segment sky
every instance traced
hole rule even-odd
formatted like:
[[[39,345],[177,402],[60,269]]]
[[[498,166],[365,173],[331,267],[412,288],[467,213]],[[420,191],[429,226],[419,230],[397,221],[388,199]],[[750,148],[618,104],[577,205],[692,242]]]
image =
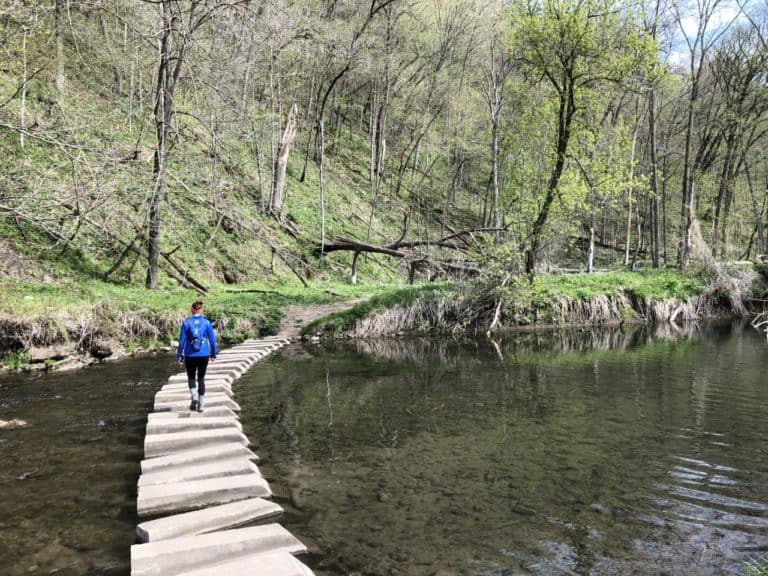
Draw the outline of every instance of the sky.
[[[673,65],[688,66],[690,57],[689,47],[685,37],[693,45],[698,31],[700,12],[706,6],[717,5],[706,28],[706,41],[710,42],[725,31],[729,26],[749,23],[735,0],[690,0],[679,2],[678,10],[682,17],[680,22],[676,22],[673,28],[675,36],[667,61]],[[757,4],[754,0],[751,2],[747,1],[743,3],[748,10],[754,10]]]

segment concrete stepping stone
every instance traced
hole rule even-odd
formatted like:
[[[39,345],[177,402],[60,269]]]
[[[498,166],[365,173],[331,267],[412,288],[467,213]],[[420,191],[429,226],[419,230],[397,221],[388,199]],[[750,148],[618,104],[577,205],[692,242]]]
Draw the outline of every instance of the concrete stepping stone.
[[[260,351],[256,352],[234,353],[231,354],[221,353],[213,365],[221,363],[240,362],[245,362],[251,365],[254,364],[267,355],[267,351]]]
[[[188,377],[185,370],[171,375],[168,379],[169,382],[177,382],[188,383]],[[221,377],[222,380],[227,377]],[[206,375],[208,372],[206,370]]]
[[[256,474],[261,475],[256,465],[248,457],[240,456],[235,458],[215,460],[205,463],[196,463],[168,468],[147,474],[143,474],[139,477],[138,486],[184,481],[199,480],[211,478],[249,474]]]
[[[240,378],[244,374],[246,370],[238,367],[217,367],[209,369],[206,375],[206,384],[208,377],[217,378],[223,376],[229,376],[235,379]]]
[[[146,434],[163,434],[187,431],[195,431],[209,429],[233,427],[242,432],[242,425],[236,417],[210,417],[208,418],[195,418],[155,420],[148,421],[146,428]]]
[[[189,411],[190,400],[188,398],[181,401],[175,400],[155,402],[153,410],[156,412],[171,411]],[[206,396],[204,407],[207,409],[209,408],[222,406],[236,412],[240,412],[240,406],[234,401],[227,397],[219,398],[213,398],[209,399],[207,395]]]
[[[271,491],[266,480],[258,474],[248,474],[198,480],[175,482],[138,486],[137,511],[139,517],[151,516],[189,511],[208,506],[222,504],[257,497],[271,497]]]
[[[231,388],[235,379],[225,375],[219,375],[213,376],[207,375],[205,379],[206,386],[219,386]],[[182,380],[170,380],[160,389],[164,389],[168,387],[173,387],[188,390],[189,388],[186,378]]]
[[[161,390],[156,393],[154,398],[156,402],[162,402],[187,400],[188,404],[191,397],[189,391]],[[205,400],[222,399],[222,398],[231,399],[232,394],[230,392],[222,391],[210,391],[206,386]]]
[[[214,362],[209,362],[208,369],[214,368],[221,365],[225,365],[252,366],[257,360],[256,358],[250,355],[246,356],[225,355],[217,358]]]
[[[198,570],[260,553],[275,552],[298,554],[306,552],[306,547],[284,528],[277,524],[268,524],[263,526],[258,526],[221,531],[208,534],[176,538],[143,544],[136,544],[131,547],[131,576],[178,576],[186,572]],[[217,576],[228,576],[238,574],[220,571]]]
[[[205,412],[189,412],[190,395],[185,371],[172,375],[155,396],[154,413],[148,416],[144,446],[145,458],[141,463],[142,474],[138,481],[137,514],[143,518],[171,514],[139,524],[136,535],[149,543],[131,547],[131,576],[218,576],[254,574],[261,576],[312,576],[311,570],[289,554],[306,552],[306,548],[286,530],[277,524],[237,528],[282,513],[281,506],[263,499],[272,495],[269,485],[253,462],[259,458],[247,447],[248,443],[236,414],[241,408],[232,398],[232,383],[260,359],[290,343],[285,337],[272,337],[247,341],[236,347],[221,352],[216,361],[209,364],[206,380]]]
[[[219,364],[217,361],[216,365],[209,367],[206,373],[206,380],[209,378],[214,379],[226,376],[232,373],[236,373],[234,377],[236,379],[240,377],[250,369],[251,365],[241,363],[223,364],[225,363]]]
[[[177,451],[198,447],[205,447],[214,444],[220,444],[236,442],[248,446],[248,438],[237,428],[231,427],[207,430],[175,432],[175,433],[145,435],[144,452],[145,458],[150,458],[167,455]]]
[[[246,369],[254,364],[257,360],[256,358],[233,356],[225,356],[218,358],[213,362],[208,364],[208,371],[215,369],[222,366],[227,367],[238,367]]]
[[[251,555],[222,563],[210,567],[183,573],[181,576],[216,576],[229,575],[288,576],[314,576],[313,572],[304,564],[289,553],[280,552]]]
[[[206,393],[205,397],[204,408],[219,407],[224,407],[234,412],[236,403],[227,393]],[[190,411],[190,399],[189,395],[184,396],[177,394],[165,394],[155,398],[155,405],[161,405],[177,403],[181,403],[186,406],[186,410]],[[166,411],[161,409],[156,408],[159,412]],[[229,406],[230,401],[233,405]]]
[[[239,357],[257,359],[261,356],[265,355],[267,352],[266,348],[262,346],[260,347],[250,346],[252,347],[232,348],[219,351],[217,358],[217,362],[220,358],[233,357]]]
[[[179,382],[171,384],[166,384],[154,394],[166,393],[183,394],[189,395],[189,387],[186,383],[182,384]],[[208,383],[208,379],[205,382],[205,393],[207,394],[214,391],[230,394],[232,393],[232,384],[228,384],[225,382],[214,382]]]
[[[166,384],[159,390],[163,392],[185,393],[189,396],[190,393],[187,384]],[[227,393],[231,395],[232,391],[230,384],[222,384],[216,383],[210,384],[206,382],[206,393],[219,392]]]
[[[271,501],[259,497],[228,504],[221,505],[144,522],[137,526],[137,535],[141,541],[148,542],[201,534],[234,528],[276,516],[283,512],[282,507]],[[225,572],[217,576],[223,576],[231,572]]]
[[[231,384],[234,379],[230,376],[226,375],[222,375],[210,378],[206,375],[206,383],[211,382]],[[174,374],[168,378],[168,383],[177,383],[188,384],[188,378],[185,372],[178,374]]]
[[[183,466],[191,464],[201,464],[213,461],[237,457],[244,457],[258,462],[258,456],[240,442],[230,442],[228,443],[216,444],[209,446],[202,446],[178,451],[168,455],[144,459],[141,463],[141,472],[146,474],[179,466]]]
[[[208,407],[202,412],[193,411],[179,412],[160,412],[148,414],[148,421],[174,419],[193,419],[219,417],[231,417],[236,418],[237,416],[234,412],[222,406],[218,406],[214,407]]]
[[[216,386],[225,387],[231,389],[231,388],[235,380],[228,376],[206,376],[205,382],[207,387],[212,386]],[[175,388],[185,390],[189,389],[188,383],[186,379],[182,380],[170,381],[163,385],[160,389]]]
[[[218,386],[229,387],[230,389],[235,379],[226,375],[220,375],[222,376],[208,377],[205,378],[206,387],[213,386]],[[165,387],[177,387],[183,390],[190,390],[186,378],[182,380],[170,380],[160,388],[165,390]]]

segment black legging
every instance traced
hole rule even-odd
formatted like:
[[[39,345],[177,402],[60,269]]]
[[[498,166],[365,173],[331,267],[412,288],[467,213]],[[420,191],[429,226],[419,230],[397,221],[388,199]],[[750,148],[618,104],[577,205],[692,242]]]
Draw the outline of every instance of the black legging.
[[[188,385],[190,389],[195,388],[195,375],[197,372],[197,389],[199,395],[205,395],[205,376],[209,359],[208,357],[185,357],[185,366],[188,378]]]

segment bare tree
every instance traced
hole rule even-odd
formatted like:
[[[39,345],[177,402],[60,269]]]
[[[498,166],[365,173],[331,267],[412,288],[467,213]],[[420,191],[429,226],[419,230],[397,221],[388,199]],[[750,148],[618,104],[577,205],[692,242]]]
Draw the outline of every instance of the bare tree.
[[[499,173],[499,140],[501,127],[502,113],[505,101],[504,87],[514,68],[513,60],[504,46],[499,46],[498,36],[495,32],[490,44],[489,67],[487,74],[487,87],[485,95],[491,126],[491,191],[492,195],[491,218],[490,226],[499,230],[502,225],[500,208]],[[499,232],[496,232],[495,239],[497,245],[500,241]]]
[[[270,211],[278,220],[282,220],[286,171],[291,146],[296,135],[297,126],[296,122],[297,108],[296,103],[293,103],[290,108],[283,132],[279,144],[274,175],[273,191],[270,206]]]
[[[688,50],[689,94],[687,104],[683,161],[681,214],[682,222],[678,261],[681,269],[687,269],[691,255],[693,227],[696,218],[694,186],[695,177],[693,147],[695,114],[700,95],[702,76],[705,68],[704,64],[710,52],[717,44],[730,27],[730,22],[715,27],[715,17],[723,7],[725,0],[697,0],[692,16],[696,19],[696,29],[694,33],[690,33],[687,28],[691,15],[682,4],[675,7],[677,21]]]
[[[174,103],[181,74],[186,62],[187,53],[197,31],[220,11],[225,7],[235,5],[241,2],[210,2],[206,0],[142,0],[159,6],[161,11],[160,18],[161,26],[158,46],[159,62],[155,92],[154,118],[156,137],[153,171],[153,189],[150,199],[148,217],[148,262],[146,280],[146,288],[156,289],[158,285],[159,260],[161,251],[162,208],[166,193],[166,162],[172,135],[172,125],[174,114]]]

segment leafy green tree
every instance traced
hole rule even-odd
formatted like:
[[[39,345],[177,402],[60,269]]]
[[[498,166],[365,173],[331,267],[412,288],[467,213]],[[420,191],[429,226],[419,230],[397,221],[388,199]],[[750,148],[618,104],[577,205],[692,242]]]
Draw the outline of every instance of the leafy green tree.
[[[533,277],[544,232],[554,200],[558,197],[560,181],[566,168],[575,123],[579,121],[599,90],[627,81],[640,74],[655,57],[654,42],[641,34],[638,19],[631,9],[631,3],[612,0],[550,0],[532,1],[511,9],[513,21],[512,49],[525,64],[531,82],[535,84],[543,82],[549,86],[552,98],[556,101],[555,134],[551,144],[551,165],[536,218],[532,224],[525,259],[525,272]]]

